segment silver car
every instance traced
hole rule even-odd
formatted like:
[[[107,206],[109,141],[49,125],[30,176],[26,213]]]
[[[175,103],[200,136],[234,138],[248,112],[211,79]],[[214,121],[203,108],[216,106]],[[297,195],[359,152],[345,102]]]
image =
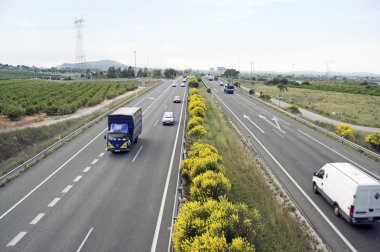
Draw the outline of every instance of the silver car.
[[[163,125],[168,125],[166,124],[173,125],[174,125],[174,113],[172,112],[165,112],[163,116],[162,121]]]

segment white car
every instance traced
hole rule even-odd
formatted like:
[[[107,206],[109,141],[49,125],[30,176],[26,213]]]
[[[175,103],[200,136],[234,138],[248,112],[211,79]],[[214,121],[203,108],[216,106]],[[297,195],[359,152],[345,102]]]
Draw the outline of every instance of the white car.
[[[173,102],[176,103],[181,103],[181,97],[180,96],[176,96],[173,98]]]
[[[165,112],[163,117],[162,120],[163,125],[168,125],[166,124],[174,125],[174,113],[172,112]]]
[[[172,84],[172,87],[176,87],[176,83],[174,81]]]
[[[180,86],[183,87],[187,86],[186,85],[185,81],[184,83],[183,81]]]

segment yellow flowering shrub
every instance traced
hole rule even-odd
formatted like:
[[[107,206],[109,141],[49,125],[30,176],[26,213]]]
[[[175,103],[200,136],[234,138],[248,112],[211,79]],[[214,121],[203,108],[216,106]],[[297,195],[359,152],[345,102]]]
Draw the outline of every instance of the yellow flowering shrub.
[[[188,152],[188,156],[191,157],[200,157],[202,158],[207,156],[213,154],[213,153],[218,154],[218,150],[212,145],[198,142],[195,142],[191,147],[189,151]],[[219,155],[219,161],[221,161],[221,157]]]
[[[189,158],[185,159],[181,162],[180,169],[182,175],[186,179],[192,179],[201,174],[209,170],[217,172],[224,172],[224,168],[220,163],[220,159],[219,155],[215,154],[213,154],[202,158]]]
[[[203,122],[204,122],[202,118],[200,117],[195,116],[195,117],[192,118],[188,121],[187,126],[188,130],[189,130],[195,127],[195,126],[203,124]]]
[[[199,92],[197,88],[190,88],[189,92],[191,96],[192,95],[195,94],[199,94]]]
[[[373,133],[366,136],[365,139],[366,142],[371,144],[372,145],[376,148],[379,148],[380,150],[380,131],[377,131]]]
[[[173,242],[176,249],[183,252],[190,251],[254,251],[254,245],[257,240],[261,238],[262,228],[261,217],[257,210],[250,211],[247,206],[243,204],[233,204],[228,202],[226,198],[221,198],[219,202],[213,200],[209,200],[203,203],[197,202],[187,202],[182,207],[178,218],[174,225]]]
[[[193,118],[194,116],[203,117],[201,118],[205,117],[205,109],[204,109],[201,107],[194,107],[190,112],[189,110],[189,113]]]
[[[193,179],[192,184],[190,188],[190,195],[192,199],[198,201],[202,202],[206,201],[210,198],[216,200],[221,196],[225,196],[227,192],[231,189],[231,184],[227,178],[221,173],[217,173],[209,170],[197,176]]]
[[[339,136],[342,136],[347,139],[351,139],[354,140],[354,131],[352,127],[348,124],[340,124],[336,126],[336,131]]]
[[[204,126],[202,125],[198,125],[194,127],[188,131],[188,135],[194,137],[199,138],[207,134],[207,132]]]
[[[198,100],[194,100],[190,102],[189,101],[188,110],[189,111],[190,111],[194,109],[196,107],[200,107],[204,109],[205,111],[206,109],[206,105],[204,101]]]

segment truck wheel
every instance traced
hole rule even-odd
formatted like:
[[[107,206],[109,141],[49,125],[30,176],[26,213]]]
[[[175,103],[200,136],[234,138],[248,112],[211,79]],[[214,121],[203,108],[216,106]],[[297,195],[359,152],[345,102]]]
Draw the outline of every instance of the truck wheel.
[[[313,192],[316,194],[318,194],[318,188],[316,184],[317,183],[313,183]]]
[[[340,210],[338,204],[334,204],[334,213],[338,218],[340,215]]]
[[[136,137],[134,141],[134,143],[137,143],[138,141],[138,137]]]

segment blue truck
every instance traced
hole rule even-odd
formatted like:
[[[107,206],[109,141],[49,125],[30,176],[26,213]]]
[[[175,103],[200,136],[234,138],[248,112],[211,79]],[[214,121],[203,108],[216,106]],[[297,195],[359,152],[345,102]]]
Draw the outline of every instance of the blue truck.
[[[224,92],[228,94],[233,94],[234,92],[234,86],[229,84],[225,84],[224,87]]]
[[[138,137],[141,133],[142,129],[142,111],[140,107],[122,107],[112,113],[108,116],[108,132],[104,137],[107,142],[107,151],[116,152],[129,152],[131,149],[133,144],[137,143]]]

